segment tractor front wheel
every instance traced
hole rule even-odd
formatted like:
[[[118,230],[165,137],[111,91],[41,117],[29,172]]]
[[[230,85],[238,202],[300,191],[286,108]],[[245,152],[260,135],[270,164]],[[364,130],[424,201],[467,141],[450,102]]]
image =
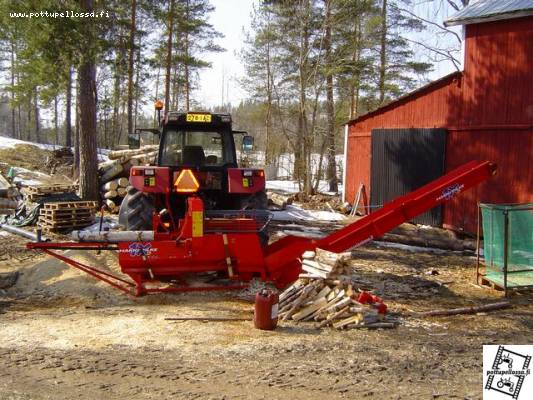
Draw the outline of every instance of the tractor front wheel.
[[[130,186],[126,195],[121,204],[119,212],[119,224],[123,226],[125,230],[133,231],[152,230],[152,217],[154,209],[153,199],[148,195]]]

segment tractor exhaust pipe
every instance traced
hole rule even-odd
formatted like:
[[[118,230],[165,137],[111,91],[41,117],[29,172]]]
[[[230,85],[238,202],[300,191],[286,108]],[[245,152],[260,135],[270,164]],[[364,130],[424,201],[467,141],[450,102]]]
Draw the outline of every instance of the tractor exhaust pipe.
[[[72,240],[80,242],[90,242],[113,243],[125,242],[140,241],[154,241],[154,231],[72,231],[71,236]]]

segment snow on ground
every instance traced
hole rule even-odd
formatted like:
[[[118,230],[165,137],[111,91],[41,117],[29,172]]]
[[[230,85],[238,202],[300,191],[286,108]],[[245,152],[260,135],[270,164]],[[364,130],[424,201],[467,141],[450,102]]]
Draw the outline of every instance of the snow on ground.
[[[287,180],[266,180],[266,189],[282,191],[288,193],[296,193],[300,191],[297,181]],[[328,192],[328,181],[322,179],[319,184],[318,191],[325,194],[336,194],[334,193]],[[342,193],[343,186],[339,183],[339,194]]]
[[[305,210],[293,205],[288,205],[286,210],[280,211],[273,211],[273,220],[278,221],[341,221],[347,218],[344,215],[339,213],[327,211],[311,210]]]
[[[14,179],[14,183],[20,184],[24,186],[31,186],[40,185],[44,183],[51,178],[48,174],[37,171],[28,170],[28,169],[20,167],[14,167],[15,175]]]
[[[26,141],[21,140],[3,136],[0,136],[0,149],[14,148],[17,145],[25,144],[28,145],[32,145],[37,147],[41,149],[48,150],[52,151],[59,148],[62,148],[63,146],[49,144],[45,144]],[[104,149],[98,148],[98,161],[102,162],[108,160],[107,154],[109,153],[110,149]],[[70,148],[73,150],[75,148]]]

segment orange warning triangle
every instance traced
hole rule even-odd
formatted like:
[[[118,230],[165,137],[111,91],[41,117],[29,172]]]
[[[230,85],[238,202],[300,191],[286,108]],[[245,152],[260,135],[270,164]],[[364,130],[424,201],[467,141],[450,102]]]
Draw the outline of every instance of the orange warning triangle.
[[[180,172],[178,177],[174,183],[174,186],[177,192],[186,193],[192,193],[197,191],[199,187],[199,183],[193,173],[190,169],[185,169]]]

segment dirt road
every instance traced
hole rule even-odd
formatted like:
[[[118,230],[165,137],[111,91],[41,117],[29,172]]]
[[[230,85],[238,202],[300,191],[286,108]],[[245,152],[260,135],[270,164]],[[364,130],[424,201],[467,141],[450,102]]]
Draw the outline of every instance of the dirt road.
[[[530,294],[512,297],[513,309],[480,315],[417,319],[405,316],[411,311],[485,303],[499,300],[500,294],[472,286],[472,258],[459,255],[440,255],[367,247],[354,252],[353,272],[386,299],[392,312],[400,313],[402,324],[394,330],[336,332],[328,329],[317,330],[310,324],[283,323],[275,333],[254,330],[251,322],[170,322],[163,318],[174,316],[252,316],[252,304],[236,299],[234,293],[159,295],[130,299],[56,262],[40,257],[7,260],[0,267],[0,272],[18,270],[22,273],[17,285],[0,294],[0,398],[9,399],[312,399],[362,398],[377,399],[480,399],[482,390],[482,344],[525,344],[531,341],[533,325],[533,308]],[[111,256],[87,256],[88,260],[116,268]],[[435,269],[439,275],[427,275]]]

